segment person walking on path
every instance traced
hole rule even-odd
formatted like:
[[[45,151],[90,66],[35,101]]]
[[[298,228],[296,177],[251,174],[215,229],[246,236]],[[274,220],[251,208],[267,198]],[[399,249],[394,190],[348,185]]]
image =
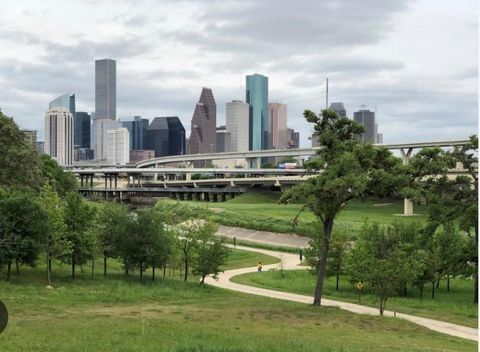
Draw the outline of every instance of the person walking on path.
[[[260,261],[257,266],[257,271],[260,272],[262,271],[262,264]]]

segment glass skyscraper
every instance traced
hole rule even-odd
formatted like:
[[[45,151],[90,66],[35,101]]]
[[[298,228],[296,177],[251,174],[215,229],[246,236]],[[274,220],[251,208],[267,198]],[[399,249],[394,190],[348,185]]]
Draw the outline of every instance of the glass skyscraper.
[[[246,101],[249,105],[249,146],[250,150],[255,150],[268,149],[269,145],[269,118],[268,95],[268,77],[258,74],[246,76]]]
[[[109,59],[95,60],[95,119],[107,119],[116,120],[116,61]]]
[[[57,108],[63,108],[65,109],[74,115],[75,115],[76,110],[75,105],[75,94],[66,93],[53,100],[49,103],[49,110],[51,110]]]
[[[122,121],[122,125],[129,131],[130,137],[130,150],[141,150],[145,149],[146,132],[149,125],[149,120],[141,117],[142,116],[134,116],[132,121]]]

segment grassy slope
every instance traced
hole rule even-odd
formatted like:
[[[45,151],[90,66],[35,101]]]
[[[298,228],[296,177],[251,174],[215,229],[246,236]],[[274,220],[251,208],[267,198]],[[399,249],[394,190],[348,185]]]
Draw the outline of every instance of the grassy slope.
[[[419,289],[409,289],[406,297],[392,297],[387,302],[387,309],[405,313],[427,317],[473,327],[477,327],[477,314],[478,306],[473,303],[473,282],[460,279],[451,279],[451,292],[446,292],[446,282],[442,282],[434,300],[431,299],[431,286],[425,287],[423,300],[419,299]],[[255,286],[311,295],[314,291],[315,283],[315,277],[307,271],[298,270],[283,272],[286,277],[282,278],[279,272],[266,272],[259,275],[257,273],[241,275],[233,278],[234,282]],[[341,279],[339,292],[335,291],[335,277],[326,278],[324,286],[324,293],[325,297],[349,302],[358,303],[358,295],[346,277]],[[377,307],[376,296],[369,294],[363,294],[361,304]]]
[[[207,207],[216,211],[219,222],[225,223],[236,222],[245,227],[271,227],[273,231],[284,232],[293,232],[291,222],[301,208],[302,204],[292,204],[286,205],[278,204],[280,193],[266,192],[250,192],[224,202],[211,203],[190,201],[185,203],[200,206]],[[339,215],[336,220],[336,226],[346,226],[350,229],[357,229],[367,220],[384,224],[390,224],[396,221],[423,221],[425,210],[422,206],[415,206],[414,210],[417,216],[405,218],[394,214],[403,214],[403,200],[377,200],[367,199],[365,200],[353,200],[348,205]],[[297,232],[302,232],[302,226],[309,226],[316,219],[310,211],[304,211],[299,218],[300,227]]]
[[[112,273],[105,280],[99,273],[93,282],[87,273],[79,274],[74,284],[68,277],[68,267],[54,267],[54,290],[44,287],[45,272],[41,269],[24,269],[21,276],[13,278],[11,285],[0,281],[0,297],[10,310],[10,324],[0,336],[0,348],[2,352],[19,351],[193,351],[417,351],[475,351],[477,347],[473,342],[438,334],[400,320],[351,314],[337,309],[319,308],[283,301],[231,292],[210,287],[203,288],[192,282],[185,284],[176,278],[159,279],[155,283],[147,282],[145,286],[138,285],[136,276],[129,279],[122,275],[116,263],[111,264]]]
[[[262,262],[264,266],[265,265],[277,263],[281,260],[275,257],[270,256],[260,253],[242,250],[236,249],[231,251],[227,262],[223,267],[222,265],[222,270],[229,270],[239,268],[252,267],[257,266],[258,262]]]

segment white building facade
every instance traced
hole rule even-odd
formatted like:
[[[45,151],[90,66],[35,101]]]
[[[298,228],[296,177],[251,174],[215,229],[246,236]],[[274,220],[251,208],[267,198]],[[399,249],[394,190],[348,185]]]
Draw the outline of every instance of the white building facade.
[[[111,129],[106,131],[106,141],[105,145],[106,149],[106,157],[107,161],[115,165],[126,165],[129,161],[129,133],[127,129],[122,127],[123,128]]]
[[[230,134],[230,151],[235,152],[249,151],[249,104],[238,100],[234,100],[231,102],[226,103],[226,129]]]
[[[73,114],[68,110],[64,108],[52,108],[45,114],[45,141],[44,148],[45,154],[48,154],[62,166],[72,165],[74,160],[74,123]]]
[[[94,152],[94,160],[107,160],[106,149],[106,145],[107,131],[117,129],[122,127],[121,122],[115,120],[107,119],[97,119],[93,121],[92,130],[92,144]]]

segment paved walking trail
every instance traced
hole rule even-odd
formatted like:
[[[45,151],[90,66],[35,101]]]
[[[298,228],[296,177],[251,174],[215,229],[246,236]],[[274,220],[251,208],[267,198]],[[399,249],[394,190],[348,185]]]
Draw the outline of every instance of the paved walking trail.
[[[208,277],[205,282],[210,285],[241,292],[251,294],[286,300],[308,304],[312,304],[314,298],[309,296],[260,288],[234,283],[229,280],[234,276],[258,271],[256,266],[252,267],[226,271],[218,276],[218,280]],[[390,311],[385,311],[384,315],[388,317],[394,317],[401,318],[423,326],[427,328],[441,333],[472,340],[478,341],[478,331],[477,329],[441,321]],[[299,262],[299,256],[295,254],[285,253],[273,251],[240,246],[236,248],[256,252],[280,258],[283,265],[283,270],[302,269],[306,269],[306,266],[298,266]],[[378,315],[379,313],[378,309],[361,305],[337,301],[322,298],[322,305],[329,306],[335,306],[348,311],[361,314]],[[262,266],[264,271],[271,269],[280,269],[280,263]]]
[[[260,231],[242,228],[220,225],[216,235],[232,238],[236,237],[239,240],[243,240],[253,242],[270,244],[278,246],[302,248],[307,247],[309,239],[308,237],[291,234],[279,233],[264,231]]]

